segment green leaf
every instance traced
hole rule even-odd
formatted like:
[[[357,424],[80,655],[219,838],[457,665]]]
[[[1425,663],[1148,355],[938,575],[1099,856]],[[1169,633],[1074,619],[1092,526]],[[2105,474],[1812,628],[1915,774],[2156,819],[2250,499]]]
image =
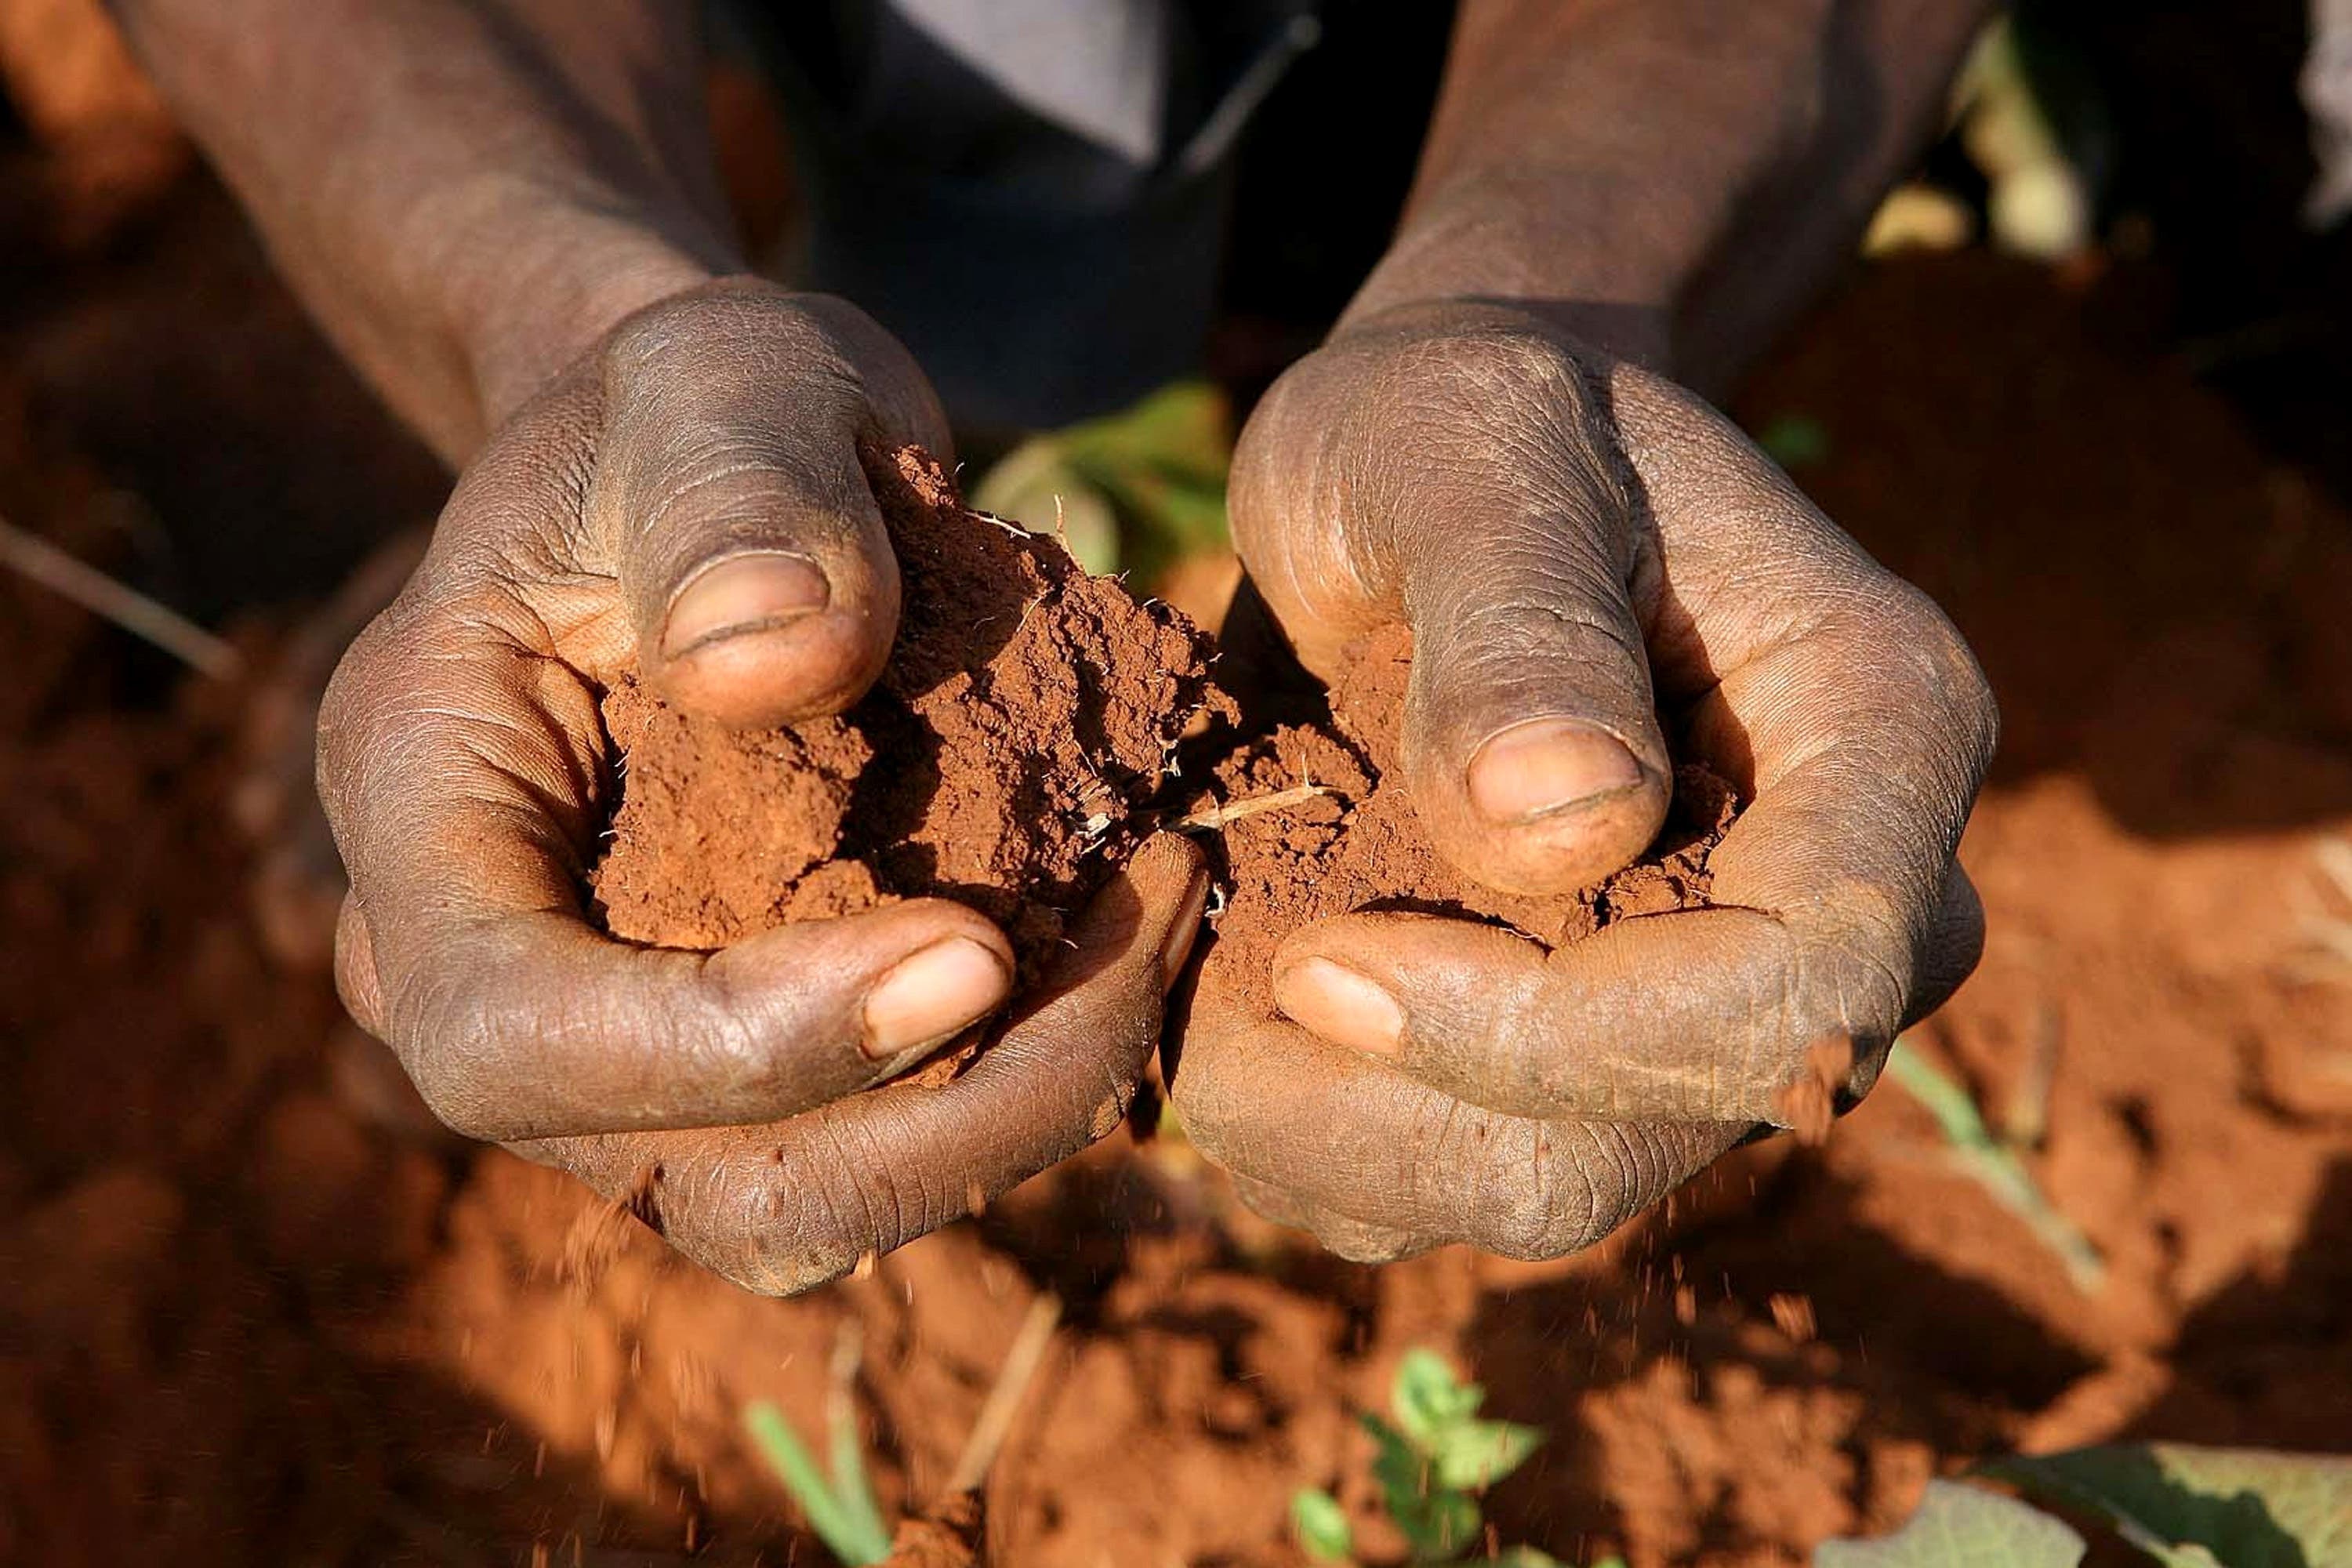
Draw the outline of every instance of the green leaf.
[[[1815,1549],[1812,1568],[2077,1568],[2087,1550],[2084,1539],[2069,1526],[2014,1499],[1948,1481],[1930,1481],[1919,1508],[1901,1530],[1880,1539],[1826,1541]]]
[[[1164,386],[1121,412],[1032,437],[1002,458],[971,489],[973,505],[1043,532],[1060,531],[1074,553],[1090,571],[1132,570],[1150,579],[1184,557],[1227,547],[1226,477],[1232,452],[1231,414],[1223,395],[1206,382],[1180,382]]]
[[[1985,1468],[2040,1496],[2068,1501],[2110,1519],[2122,1537],[2168,1566],[2218,1561],[2231,1568],[2309,1568],[2352,1561],[2352,1458],[2160,1443],[2098,1447],[2048,1456],[2003,1459]]]
[[[1438,1485],[1458,1489],[1477,1490],[1496,1483],[1517,1469],[1545,1439],[1540,1428],[1507,1422],[1465,1419],[1441,1429],[1427,1447]]]
[[[1371,1468],[1374,1480],[1381,1487],[1388,1510],[1394,1515],[1400,1508],[1413,1505],[1428,1489],[1432,1479],[1430,1461],[1395,1427],[1379,1415],[1368,1413],[1360,1416],[1360,1425],[1375,1439],[1377,1449]]]
[[[1481,1568],[1569,1568],[1553,1556],[1537,1548],[1521,1545],[1505,1549],[1488,1564],[1481,1563]],[[1612,1559],[1596,1568],[1624,1568],[1622,1559]]]
[[[1059,537],[1074,557],[1090,573],[1102,575],[1120,570],[1120,524],[1113,498],[1072,463],[1055,437],[1040,437],[1021,444],[992,466],[971,489],[971,504],[979,510],[1019,523],[1033,532]]]
[[[761,1400],[746,1406],[742,1415],[747,1431],[805,1515],[811,1527],[840,1563],[855,1568],[880,1563],[889,1555],[890,1539],[871,1512],[870,1500],[862,1508],[856,1500],[845,1501],[820,1471],[815,1459],[775,1405]],[[863,1489],[862,1463],[855,1484]]]
[[[1443,1357],[1423,1346],[1407,1351],[1398,1364],[1392,1385],[1391,1406],[1402,1429],[1419,1444],[1432,1448],[1445,1430],[1474,1416],[1485,1398],[1481,1386],[1461,1381]]]
[[[1384,1510],[1412,1547],[1413,1562],[1444,1562],[1468,1546],[1478,1535],[1482,1518],[1476,1502],[1461,1491],[1437,1484],[1433,1461],[1398,1428],[1378,1415],[1367,1413],[1359,1421],[1379,1446],[1372,1466],[1373,1478],[1381,1489]]]
[[[1404,1509],[1391,1508],[1392,1521],[1408,1542],[1415,1563],[1451,1563],[1477,1541],[1482,1526],[1482,1514],[1475,1500],[1459,1492],[1439,1489],[1414,1500]]]
[[[1291,1511],[1294,1528],[1306,1555],[1318,1562],[1344,1563],[1353,1555],[1353,1532],[1342,1507],[1329,1493],[1315,1489],[1301,1489],[1293,1495]]]

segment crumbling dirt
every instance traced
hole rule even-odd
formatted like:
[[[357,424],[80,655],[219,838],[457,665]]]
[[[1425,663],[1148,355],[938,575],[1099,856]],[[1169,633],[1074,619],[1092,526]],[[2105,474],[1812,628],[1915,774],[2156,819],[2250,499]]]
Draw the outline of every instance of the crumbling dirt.
[[[1190,809],[1191,821],[1214,823],[1225,904],[1213,921],[1217,940],[1203,961],[1201,985],[1256,1014],[1271,1010],[1270,961],[1289,933],[1317,919],[1362,910],[1406,910],[1491,920],[1551,948],[1589,936],[1618,919],[1705,905],[1707,892],[1706,857],[1738,814],[1733,786],[1700,764],[1679,767],[1669,819],[1645,856],[1594,888],[1545,899],[1501,893],[1464,877],[1443,858],[1420,827],[1399,763],[1400,727],[1412,654],[1412,635],[1399,626],[1372,634],[1350,653],[1332,695],[1329,723],[1286,724],[1215,763],[1213,785]]]
[[[670,708],[632,680],[614,688],[604,703],[608,731],[623,756],[623,792],[608,850],[592,877],[599,909],[614,934],[657,946],[713,949],[786,922],[853,913],[901,897],[944,896],[965,901],[1006,928],[1031,978],[1073,913],[1143,838],[1139,813],[1166,778],[1181,732],[1210,700],[1207,641],[1181,614],[1084,571],[1057,542],[961,509],[948,475],[924,453],[868,454],[866,467],[901,567],[902,605],[899,635],[878,686],[846,714],[770,731],[735,731]]]
[[[919,1517],[901,1522],[895,1535],[890,1554],[879,1568],[977,1568],[985,1562],[986,1525],[983,1504],[975,1492],[956,1492]]]
[[[1341,1264],[1251,1218],[1179,1140],[1111,1142],[849,1280],[787,1302],[734,1291],[553,1172],[421,1133],[386,1056],[341,1021],[326,975],[246,913],[253,852],[225,828],[247,692],[168,682],[155,659],[13,576],[0,584],[0,1562],[824,1563],[739,1427],[746,1401],[772,1398],[814,1434],[840,1323],[864,1328],[858,1403],[885,1512],[919,1513],[940,1496],[1032,1301],[1052,1290],[1066,1310],[986,1486],[992,1561],[1034,1568],[1165,1563],[1298,1568],[1285,1514],[1297,1486],[1334,1486],[1378,1552],[1358,1409],[1377,1404],[1404,1348],[1436,1345],[1487,1384],[1494,1413],[1545,1426],[1549,1442],[1491,1500],[1497,1533],[1582,1563],[1621,1550],[1636,1568],[1793,1568],[1822,1534],[1894,1522],[1931,1476],[1999,1451],[2151,1436],[2340,1449],[2352,1425],[2352,897],[2327,871],[2352,817],[2352,505],[2260,449],[2175,358],[2041,270],[1970,254],[1871,267],[1751,384],[1741,414],[1819,420],[1831,455],[1798,476],[1834,518],[1951,609],[2002,697],[2009,744],[1961,851],[1989,910],[1984,968],[1914,1042],[1959,1078],[2107,1262],[2105,1286],[2086,1293],[2021,1222],[1945,1161],[1928,1115],[1889,1083],[1812,1149],[1779,1140],[1746,1150],[1601,1248],[1544,1266],[1444,1253],[1381,1269]],[[91,452],[221,452],[218,399],[58,400],[59,386],[147,388],[164,366],[220,361],[221,311],[143,307],[131,331],[100,293],[16,298],[15,321],[80,316],[70,335],[11,327],[0,384],[0,513],[131,576],[142,560]],[[268,429],[268,468],[315,462],[275,510],[275,532],[331,534],[354,503],[353,454],[411,450],[324,370],[238,379],[237,429]],[[169,237],[158,268],[204,266],[247,344],[326,361],[243,241],[211,221]],[[185,529],[193,470],[141,467],[153,514]],[[281,637],[257,625],[239,635],[267,669]],[[32,433],[26,406],[74,415]]]

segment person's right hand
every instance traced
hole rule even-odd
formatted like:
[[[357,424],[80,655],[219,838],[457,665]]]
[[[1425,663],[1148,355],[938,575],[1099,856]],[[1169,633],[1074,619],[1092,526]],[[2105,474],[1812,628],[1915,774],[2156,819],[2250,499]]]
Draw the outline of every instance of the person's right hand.
[[[352,884],[338,932],[338,978],[354,1017],[393,1047],[429,1105],[452,1128],[572,1171],[710,1268],[762,1291],[800,1289],[944,1223],[1116,1127],[1156,1037],[1164,990],[1188,952],[1206,886],[1198,851],[1171,836],[1152,842],[1087,912],[1034,1005],[954,1084],[845,1097],[893,1078],[1006,1001],[1014,965],[1003,933],[963,904],[914,899],[841,920],[782,927],[714,954],[636,948],[602,936],[583,917],[583,877],[612,804],[597,692],[632,668],[673,704],[739,726],[772,725],[847,708],[882,670],[898,626],[898,566],[857,455],[861,441],[950,452],[944,416],[912,360],[879,326],[845,302],[738,279],[679,293],[625,320],[497,431],[460,479],[417,574],[344,658],[320,710],[320,788]]]

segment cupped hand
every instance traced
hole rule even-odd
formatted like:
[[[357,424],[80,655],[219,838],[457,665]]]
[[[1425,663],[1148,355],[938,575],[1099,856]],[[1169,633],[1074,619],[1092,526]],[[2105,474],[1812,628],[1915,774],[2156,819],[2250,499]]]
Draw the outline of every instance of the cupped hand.
[[[1954,851],[1995,742],[1995,708],[1970,654],[1939,610],[1833,528],[1733,426],[1691,394],[1633,364],[1601,359],[1541,319],[1503,306],[1461,303],[1395,309],[1349,327],[1279,381],[1244,430],[1232,490],[1235,536],[1251,577],[1304,663],[1328,679],[1354,638],[1401,619],[1415,637],[1400,766],[1423,827],[1458,870],[1513,893],[1569,892],[1634,859],[1664,819],[1675,760],[1702,760],[1739,785],[1748,806],[1710,858],[1713,908],[1628,920],[1553,952],[1485,925],[1404,913],[1345,915],[1295,932],[1274,959],[1275,1018],[1243,1016],[1212,995],[1196,1007],[1173,1087],[1189,1131],[1257,1205],[1355,1257],[1390,1257],[1458,1239],[1517,1256],[1552,1256],[1594,1241],[1760,1124],[1791,1124],[1867,1092],[1899,1027],[1939,1004],[1975,964],[1982,916]]]
[[[902,347],[845,302],[737,279],[676,295],[625,320],[500,428],[463,474],[418,573],[344,658],[321,707],[320,785],[352,885],[338,935],[338,976],[355,1017],[392,1045],[433,1110],[456,1129],[569,1168],[657,1224],[688,1253],[757,1289],[797,1289],[942,1223],[1114,1126],[1156,1036],[1165,979],[1190,942],[1204,884],[1195,850],[1156,841],[1098,898],[1041,994],[952,1087],[845,1097],[892,1078],[1006,1002],[1014,968],[1009,942],[981,914],[949,900],[910,900],[843,920],[784,926],[714,954],[637,948],[605,938],[586,921],[581,889],[613,800],[598,691],[631,668],[678,707],[744,727],[843,710],[882,670],[898,625],[898,571],[857,453],[862,441],[950,449],[938,403]]]

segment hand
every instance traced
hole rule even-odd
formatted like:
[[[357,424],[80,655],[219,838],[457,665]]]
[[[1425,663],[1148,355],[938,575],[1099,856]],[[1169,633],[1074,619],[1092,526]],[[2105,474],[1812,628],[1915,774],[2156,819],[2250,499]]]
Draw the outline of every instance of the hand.
[[[1350,639],[1401,617],[1415,634],[1400,765],[1424,829],[1459,870],[1498,889],[1538,894],[1585,887],[1636,857],[1662,822],[1672,778],[1664,713],[1678,747],[1740,784],[1748,808],[1711,858],[1713,908],[1630,921],[1552,953],[1495,928],[1418,915],[1350,914],[1296,932],[1274,960],[1278,1019],[1235,1016],[1213,996],[1197,1005],[1172,1087],[1188,1131],[1256,1205],[1356,1258],[1391,1257],[1459,1239],[1516,1256],[1548,1257],[1589,1245],[1762,1123],[1789,1124],[1866,1093],[1898,1028],[1938,1005],[1975,964],[1982,915],[1953,854],[1994,743],[1996,712],[1974,660],[1941,613],[1838,532],[1737,429],[1691,395],[1627,363],[1603,363],[1539,319],[1498,306],[1452,304],[1396,309],[1349,327],[1278,382],[1244,432],[1232,495],[1236,540],[1252,578],[1308,668],[1329,678]]]
[[[693,1257],[757,1289],[801,1289],[942,1223],[1115,1127],[1155,1037],[1166,978],[1189,945],[1203,886],[1197,851],[1172,839],[1150,845],[1086,914],[1040,994],[976,1067],[946,1089],[897,1089],[845,1101],[997,1009],[1009,994],[1013,954],[1003,932],[961,903],[915,899],[839,921],[788,925],[715,954],[640,949],[604,938],[583,916],[583,875],[612,804],[596,693],[631,667],[674,704],[740,726],[773,724],[847,708],[881,671],[897,628],[898,567],[856,451],[861,438],[949,451],[943,416],[911,360],[878,326],[843,302],[736,280],[686,291],[629,317],[504,425],[462,476],[417,574],[346,656],[321,707],[320,785],[353,887],[338,930],[338,978],[356,1018],[392,1045],[431,1107],[455,1129],[569,1169],[656,1225]]]

